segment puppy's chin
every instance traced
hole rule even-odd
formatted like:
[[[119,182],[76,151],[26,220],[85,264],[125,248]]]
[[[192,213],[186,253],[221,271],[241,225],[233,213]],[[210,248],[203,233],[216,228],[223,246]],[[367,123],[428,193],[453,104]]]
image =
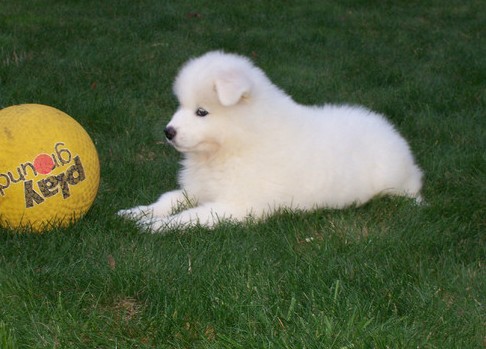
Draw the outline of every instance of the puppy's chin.
[[[168,143],[174,147],[178,151],[182,153],[206,154],[207,155],[218,152],[220,150],[221,146],[219,143],[210,141],[205,141],[197,143],[193,145],[180,144],[176,141],[168,141]]]

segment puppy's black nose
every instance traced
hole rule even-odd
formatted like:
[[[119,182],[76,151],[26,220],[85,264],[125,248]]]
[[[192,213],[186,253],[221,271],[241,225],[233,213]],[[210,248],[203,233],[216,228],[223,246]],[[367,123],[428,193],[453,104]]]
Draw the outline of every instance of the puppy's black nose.
[[[176,135],[177,133],[175,128],[171,126],[169,126],[164,129],[164,131],[165,135],[168,140],[172,140]]]

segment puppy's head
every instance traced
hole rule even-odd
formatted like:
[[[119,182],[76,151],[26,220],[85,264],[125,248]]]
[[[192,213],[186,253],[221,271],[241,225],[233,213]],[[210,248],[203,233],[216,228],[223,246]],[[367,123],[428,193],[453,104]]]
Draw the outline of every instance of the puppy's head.
[[[180,106],[165,129],[166,136],[170,143],[178,150],[182,152],[213,152],[222,147],[226,141],[238,139],[239,120],[251,104],[256,85],[260,79],[264,78],[264,74],[247,59],[243,57],[217,51],[208,53],[185,64],[179,73],[174,84],[174,92],[179,101]]]

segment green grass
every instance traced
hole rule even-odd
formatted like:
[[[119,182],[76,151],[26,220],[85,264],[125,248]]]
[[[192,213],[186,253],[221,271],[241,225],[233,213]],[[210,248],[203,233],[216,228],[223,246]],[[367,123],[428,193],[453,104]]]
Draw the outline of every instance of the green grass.
[[[102,166],[102,180],[98,198],[88,215],[72,227],[40,235],[0,232],[0,347],[9,348],[483,348],[486,342],[486,271],[486,48],[485,33],[486,11],[481,0],[461,1],[255,1],[90,1],[19,0],[0,2],[0,107],[33,102],[54,106],[77,118],[97,144]],[[426,176],[423,196],[429,204],[419,207],[401,198],[376,199],[363,207],[339,211],[323,210],[306,214],[283,212],[261,224],[237,225],[225,224],[212,231],[197,228],[164,236],[143,234],[133,225],[114,216],[117,210],[154,200],[161,192],[175,188],[178,154],[162,141],[162,128],[177,106],[171,92],[171,83],[181,64],[191,57],[219,48],[253,57],[275,82],[301,103],[360,103],[386,114],[409,141]]]

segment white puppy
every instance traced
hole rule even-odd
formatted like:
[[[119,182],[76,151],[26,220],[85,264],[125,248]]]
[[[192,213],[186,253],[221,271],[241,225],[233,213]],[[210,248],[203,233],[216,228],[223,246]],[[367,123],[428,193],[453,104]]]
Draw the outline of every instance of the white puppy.
[[[246,58],[217,51],[208,53],[185,64],[174,82],[174,91],[181,105],[165,129],[167,139],[184,157],[179,177],[180,189],[165,193],[153,204],[120,211],[119,215],[138,220],[140,224],[153,231],[198,224],[210,227],[222,219],[243,220],[247,217],[263,218],[280,208],[307,210],[319,208],[342,208],[354,204],[361,205],[377,195],[389,194],[407,196],[420,201],[420,191],[422,184],[422,173],[415,163],[407,143],[384,117],[361,107],[329,105],[314,107],[299,105],[269,80],[266,75]]]

